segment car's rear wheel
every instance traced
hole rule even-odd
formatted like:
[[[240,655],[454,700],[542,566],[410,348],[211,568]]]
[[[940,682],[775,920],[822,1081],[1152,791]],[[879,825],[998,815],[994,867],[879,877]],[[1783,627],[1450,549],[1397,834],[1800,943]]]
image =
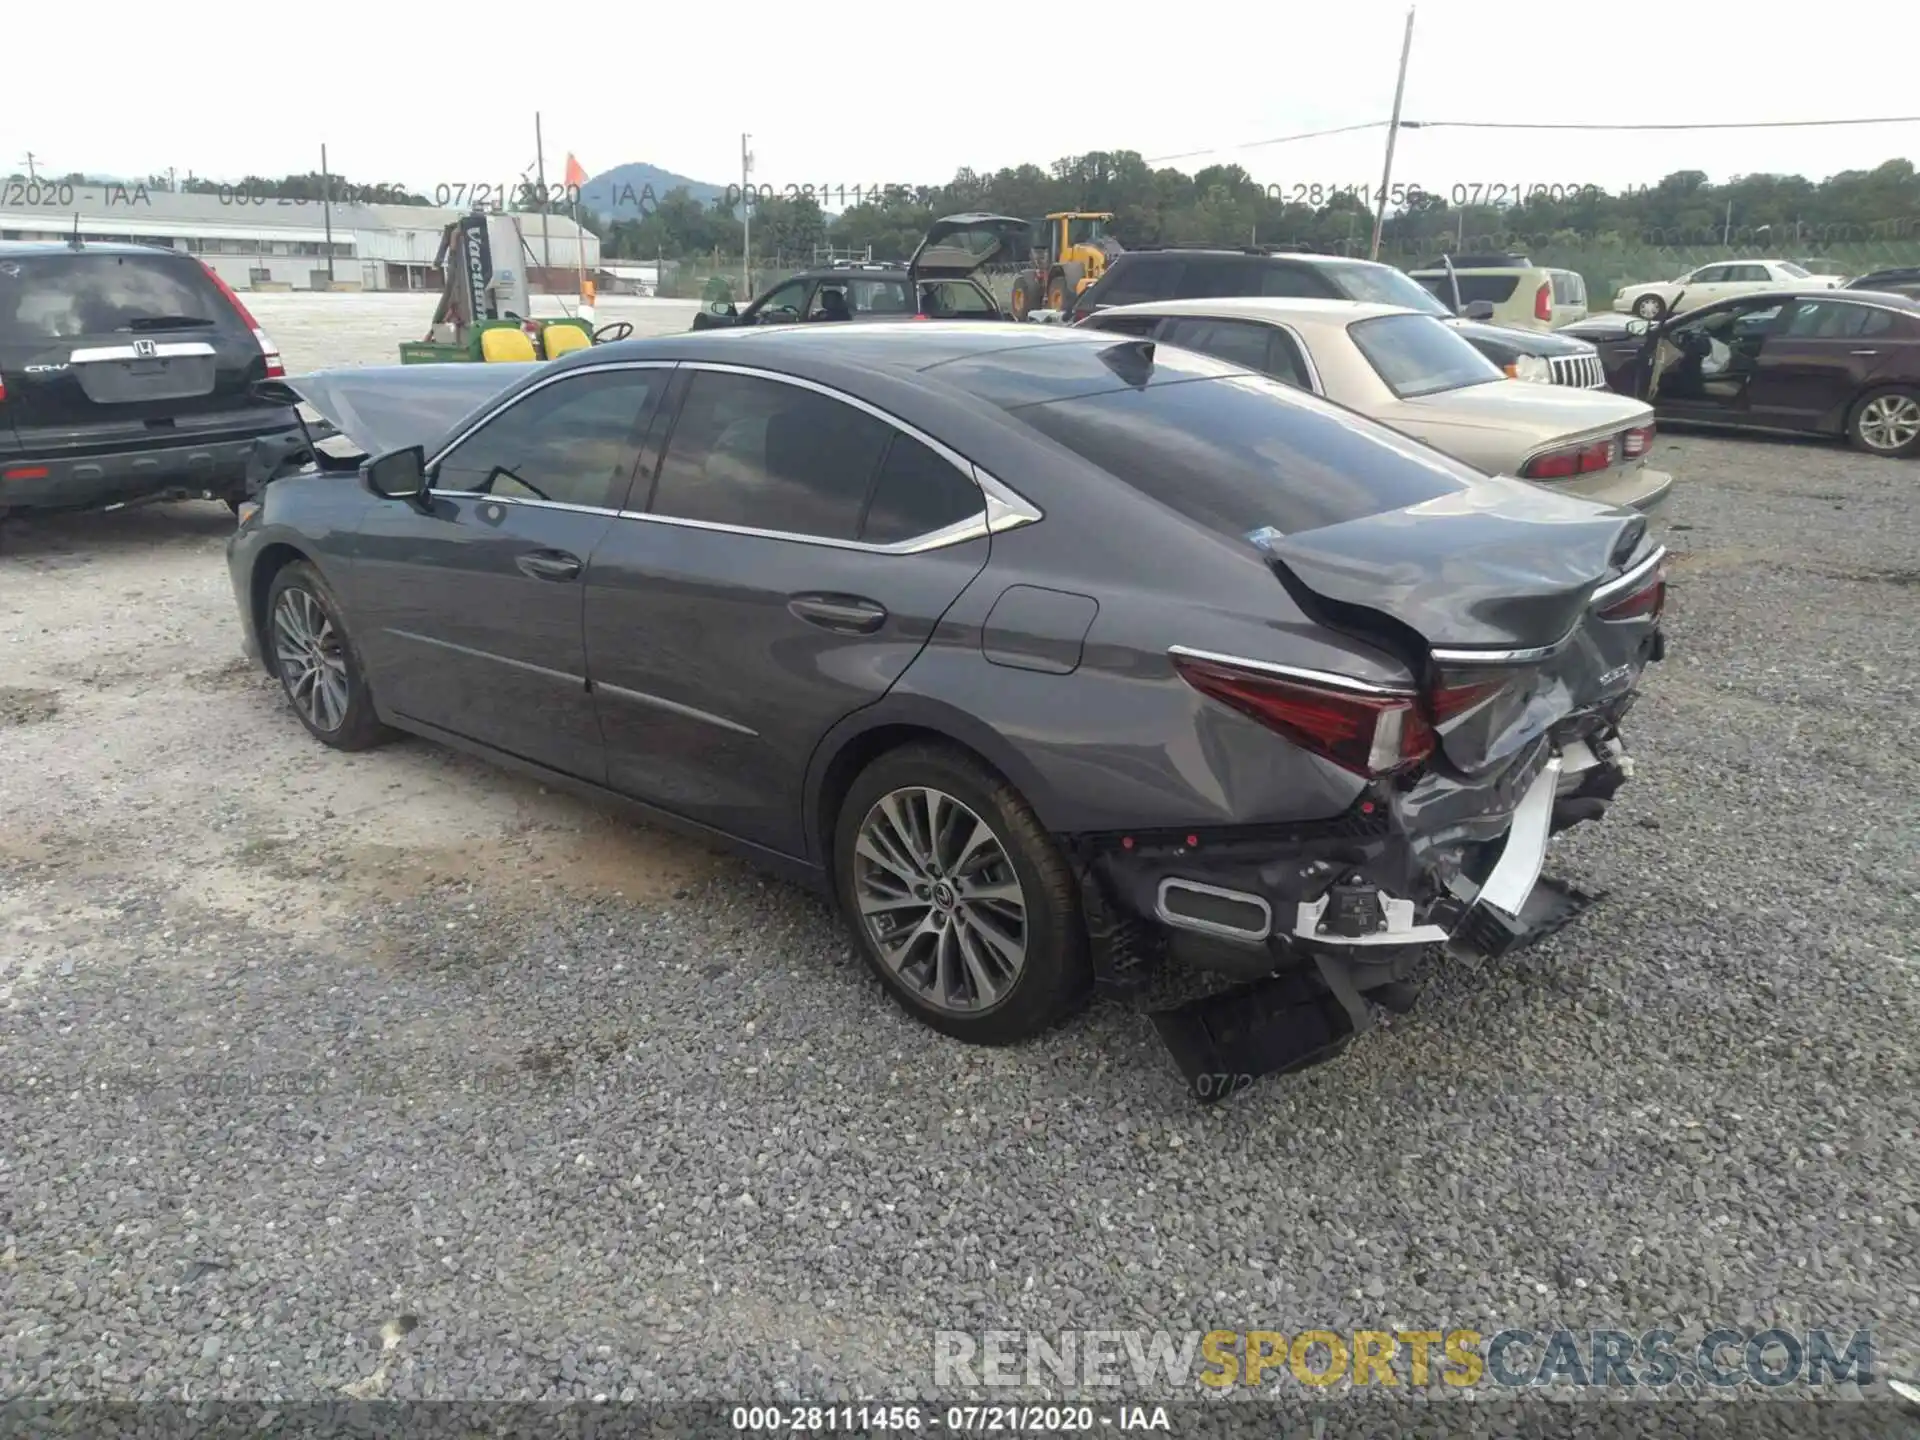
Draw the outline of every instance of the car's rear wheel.
[[[1656,294],[1647,294],[1635,301],[1632,308],[1635,315],[1649,321],[1659,320],[1665,314],[1666,306],[1662,298]]]
[[[377,719],[364,670],[345,627],[338,602],[315,566],[298,560],[276,572],[267,596],[265,632],[260,639],[293,710],[307,730],[323,743],[342,751],[369,749],[392,737],[392,732]]]
[[[1870,453],[1892,457],[1907,457],[1920,453],[1920,389],[1909,387],[1886,387],[1870,393],[1856,405],[1849,421],[1848,436],[1855,447]]]
[[[902,1007],[933,1029],[971,1044],[1008,1044],[1031,1038],[1065,1017],[1087,995],[1091,974],[1072,870],[1018,791],[967,753],[938,744],[914,744],[884,754],[855,780],[840,810],[835,835],[835,874],[839,899],[867,963]]]

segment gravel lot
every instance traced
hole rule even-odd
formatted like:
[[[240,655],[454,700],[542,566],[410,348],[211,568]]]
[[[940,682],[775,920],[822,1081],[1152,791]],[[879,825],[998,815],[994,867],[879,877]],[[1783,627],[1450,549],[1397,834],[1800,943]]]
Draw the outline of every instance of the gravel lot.
[[[347,757],[314,745],[239,650],[221,549],[232,521],[215,505],[163,507],[14,526],[0,548],[0,1397],[776,1398],[911,1393],[931,1383],[932,1329],[1205,1328],[1876,1327],[1883,1357],[1920,1360],[1920,989],[1915,755],[1920,753],[1920,469],[1814,444],[1663,437],[1659,456],[1678,473],[1673,649],[1631,722],[1641,773],[1604,824],[1562,838],[1551,868],[1610,898],[1548,945],[1496,966],[1438,972],[1421,1009],[1365,1038],[1342,1062],[1197,1110],[1138,1012],[1107,1003],[1032,1046],[986,1053],[931,1038],[888,1004],[820,903],[730,861],[417,741]],[[249,299],[294,366],[383,360],[426,313],[416,297],[261,296]],[[679,329],[693,308],[609,302],[601,313]]]

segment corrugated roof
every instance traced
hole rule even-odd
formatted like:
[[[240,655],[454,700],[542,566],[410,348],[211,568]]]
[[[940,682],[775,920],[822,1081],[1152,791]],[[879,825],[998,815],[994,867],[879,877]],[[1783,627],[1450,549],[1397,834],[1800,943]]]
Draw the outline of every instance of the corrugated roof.
[[[84,229],[102,230],[96,221],[131,222],[132,229],[113,233],[195,233],[217,238],[218,233],[202,226],[241,227],[245,237],[264,229],[300,232],[293,238],[308,239],[324,234],[329,210],[333,230],[439,230],[465,212],[456,209],[392,205],[367,205],[254,199],[235,188],[223,194],[182,193],[127,186],[73,185],[70,204],[46,204],[0,211],[0,227],[41,229],[63,224],[68,229],[77,210]],[[570,238],[580,232],[569,216],[553,215],[545,221],[553,238]],[[521,215],[523,233],[539,234],[540,216]],[[62,182],[42,182],[42,190],[63,198],[68,194]]]

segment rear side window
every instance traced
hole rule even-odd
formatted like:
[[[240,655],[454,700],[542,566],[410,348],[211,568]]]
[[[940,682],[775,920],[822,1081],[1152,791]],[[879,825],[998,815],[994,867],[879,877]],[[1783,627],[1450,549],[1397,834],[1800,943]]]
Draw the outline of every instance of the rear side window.
[[[1170,321],[1164,337],[1168,343],[1183,346],[1301,388],[1308,388],[1304,365],[1297,348],[1285,332],[1273,326],[1243,320],[1184,318]]]
[[[1098,304],[1115,306],[1174,298],[1180,293],[1185,266],[1181,261],[1146,260],[1133,263],[1117,263],[1102,284]]]
[[[899,543],[963,521],[983,512],[984,498],[976,485],[943,456],[910,435],[896,431],[883,462],[857,538],[875,544]]]
[[[32,255],[0,261],[0,341],[30,341],[171,329],[237,327],[237,317],[197,262],[150,257],[80,253],[71,255]]]
[[[1502,371],[1454,330],[1431,317],[1415,315],[1388,315],[1355,322],[1347,327],[1349,336],[1388,387],[1403,400],[1505,378]]]
[[[1083,323],[1084,328],[1113,332],[1143,338],[1151,336],[1162,322],[1162,317],[1155,315],[1108,316],[1103,314],[1096,314]]]
[[[1375,422],[1326,406],[1271,379],[1247,375],[1123,389],[1012,408],[1015,417],[1155,501],[1219,534],[1242,537],[1265,526],[1296,534],[1453,494],[1474,482],[1476,472]]]
[[[1312,267],[1283,263],[1261,266],[1260,287],[1251,293],[1263,296],[1276,297],[1341,298],[1340,290]]]
[[[1586,304],[1587,300],[1583,278],[1575,272],[1555,271],[1550,273],[1554,304],[1577,306]]]
[[[831,539],[854,539],[879,462],[893,433],[892,428],[852,406],[800,386],[730,373],[697,371],[668,441],[650,507],[655,515]]]
[[[1462,304],[1483,301],[1498,305],[1510,300],[1518,287],[1519,277],[1512,275],[1482,275],[1460,274],[1457,278]],[[1451,300],[1451,286],[1444,275],[1431,284],[1432,291],[1444,300]]]

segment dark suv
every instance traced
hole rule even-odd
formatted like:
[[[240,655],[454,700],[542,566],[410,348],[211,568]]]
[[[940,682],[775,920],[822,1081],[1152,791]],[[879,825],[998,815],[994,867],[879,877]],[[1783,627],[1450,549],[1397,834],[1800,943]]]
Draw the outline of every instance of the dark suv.
[[[1167,247],[1128,250],[1113,260],[1100,280],[1080,293],[1071,312],[1062,318],[1071,323],[1105,307],[1180,299],[1217,299],[1261,296],[1338,299],[1398,305],[1443,319],[1512,378],[1596,389],[1607,386],[1596,348],[1590,342],[1478,322],[1492,307],[1467,305],[1459,316],[1412,277],[1394,267],[1366,260],[1265,248]]]
[[[248,461],[257,439],[298,429],[295,410],[255,395],[258,382],[286,374],[277,350],[224,281],[193,256],[146,245],[0,241],[0,513],[109,506],[150,499],[209,497],[237,506],[245,491]]]

